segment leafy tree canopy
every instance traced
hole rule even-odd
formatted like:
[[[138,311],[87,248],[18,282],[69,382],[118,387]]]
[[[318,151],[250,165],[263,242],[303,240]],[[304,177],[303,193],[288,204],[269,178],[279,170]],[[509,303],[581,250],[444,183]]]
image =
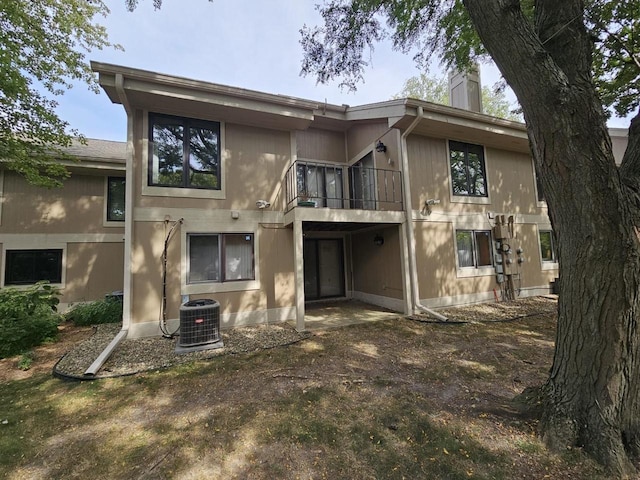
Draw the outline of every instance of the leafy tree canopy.
[[[406,80],[403,89],[392,98],[412,98],[424,100],[434,103],[445,105],[450,105],[448,81],[444,78],[437,78],[423,73],[418,76],[414,76]],[[522,117],[518,112],[518,108],[510,104],[502,89],[492,89],[486,86],[482,86],[482,97],[483,113],[500,118],[517,121],[522,121]]]
[[[65,157],[63,149],[69,146],[78,134],[75,130],[68,131],[68,124],[54,112],[57,104],[53,97],[60,95],[75,81],[85,81],[93,90],[98,91],[97,83],[85,58],[85,54],[93,49],[101,49],[110,46],[105,28],[91,22],[96,15],[105,15],[110,11],[101,0],[12,0],[0,2],[0,157],[6,167],[21,174],[31,183],[48,187],[59,186],[68,173],[62,165],[54,162],[54,158]]]
[[[477,33],[461,0],[432,1],[428,0],[328,0],[318,8],[325,24],[318,26],[304,26],[301,30],[304,53],[302,74],[314,74],[321,84],[337,78],[341,86],[354,90],[363,77],[364,70],[368,65],[365,53],[373,51],[377,42],[390,38],[395,49],[405,53],[417,50],[414,59],[426,72],[434,56],[440,59],[443,67],[468,70],[474,62],[488,62],[490,58]],[[613,2],[605,0],[587,0],[585,10],[587,25],[595,44],[593,63],[594,78],[604,104],[613,108],[619,116],[627,115],[640,106],[640,0],[629,0],[625,2]],[[534,0],[521,0],[522,12],[533,22]]]

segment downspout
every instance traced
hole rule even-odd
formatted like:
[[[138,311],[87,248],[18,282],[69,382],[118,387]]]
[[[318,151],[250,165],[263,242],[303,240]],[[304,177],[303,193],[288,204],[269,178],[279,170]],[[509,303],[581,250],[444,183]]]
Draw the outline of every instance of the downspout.
[[[116,348],[127,336],[131,320],[131,291],[132,283],[131,272],[132,248],[131,243],[133,228],[133,190],[134,182],[133,159],[134,155],[133,132],[133,111],[129,103],[124,87],[124,80],[122,74],[115,74],[115,87],[119,98],[127,114],[127,139],[125,185],[125,221],[123,299],[123,308],[122,327],[118,333],[84,373],[85,376],[94,377]]]
[[[409,268],[409,272],[411,288],[411,300],[412,308],[425,312],[441,321],[449,321],[446,317],[421,304],[419,296],[419,286],[418,282],[413,214],[411,198],[408,154],[407,141],[408,136],[423,118],[423,107],[417,106],[417,117],[401,135],[401,152],[404,188],[404,198],[407,227],[407,235]]]

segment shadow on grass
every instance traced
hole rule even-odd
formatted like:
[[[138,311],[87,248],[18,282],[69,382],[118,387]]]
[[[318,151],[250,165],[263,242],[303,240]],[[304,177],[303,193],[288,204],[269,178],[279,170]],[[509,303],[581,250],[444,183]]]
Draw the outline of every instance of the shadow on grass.
[[[523,348],[507,329],[492,330],[489,340],[514,346],[500,357],[491,349],[480,325],[444,333],[436,327],[404,321],[345,328],[290,347],[237,356],[227,356],[142,375],[84,383],[66,383],[46,377],[4,384],[0,390],[1,419],[8,422],[0,427],[0,478],[255,478],[350,478],[502,479],[525,478],[605,478],[581,455],[567,459],[549,454],[524,424],[518,425],[511,413],[487,408],[507,400],[513,367],[512,349],[521,355],[541,355],[536,344]],[[521,362],[519,375],[530,374],[539,379],[542,365]]]

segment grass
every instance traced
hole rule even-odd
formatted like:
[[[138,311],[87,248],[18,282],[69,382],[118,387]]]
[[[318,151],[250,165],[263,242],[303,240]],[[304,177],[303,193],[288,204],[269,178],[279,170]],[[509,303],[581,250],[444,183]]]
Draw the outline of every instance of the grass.
[[[292,479],[296,478],[359,479],[470,479],[607,478],[577,449],[560,456],[549,452],[535,435],[536,420],[518,412],[509,400],[524,388],[544,381],[553,350],[539,341],[553,341],[554,321],[550,318],[534,318],[497,325],[463,325],[455,329],[402,320],[344,328],[319,335],[293,346],[244,355],[218,357],[213,360],[135,376],[80,383],[63,382],[44,375],[0,385],[0,430],[0,478],[14,479],[31,478],[215,478]]]

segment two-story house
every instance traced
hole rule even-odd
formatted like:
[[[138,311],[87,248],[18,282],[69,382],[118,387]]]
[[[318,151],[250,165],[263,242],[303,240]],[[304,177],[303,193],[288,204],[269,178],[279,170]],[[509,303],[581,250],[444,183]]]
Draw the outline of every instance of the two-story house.
[[[542,193],[538,189],[524,124],[464,109],[410,99],[400,99],[359,106],[336,105],[254,91],[109,64],[91,64],[111,102],[123,105],[128,117],[126,151],[115,163],[82,166],[60,194],[29,203],[34,218],[10,219],[2,213],[3,284],[9,284],[11,251],[25,244],[15,229],[27,224],[34,235],[44,232],[49,218],[66,213],[63,233],[47,233],[43,242],[32,236],[28,255],[53,255],[61,265],[66,300],[75,302],[79,285],[92,285],[82,296],[87,300],[114,289],[124,290],[123,330],[130,338],[160,334],[162,324],[172,331],[178,327],[180,307],[187,300],[210,298],[219,301],[222,327],[292,320],[300,331],[305,328],[305,303],[322,299],[352,298],[406,313],[453,305],[507,299],[510,292],[523,296],[546,294],[558,273],[553,234]],[[9,174],[4,174],[2,212],[20,198],[40,195]],[[110,189],[124,194],[126,214],[111,222]],[[473,94],[480,89],[464,87],[451,95],[460,105],[474,107]],[[615,129],[611,134],[618,157],[625,150],[626,133]]]

